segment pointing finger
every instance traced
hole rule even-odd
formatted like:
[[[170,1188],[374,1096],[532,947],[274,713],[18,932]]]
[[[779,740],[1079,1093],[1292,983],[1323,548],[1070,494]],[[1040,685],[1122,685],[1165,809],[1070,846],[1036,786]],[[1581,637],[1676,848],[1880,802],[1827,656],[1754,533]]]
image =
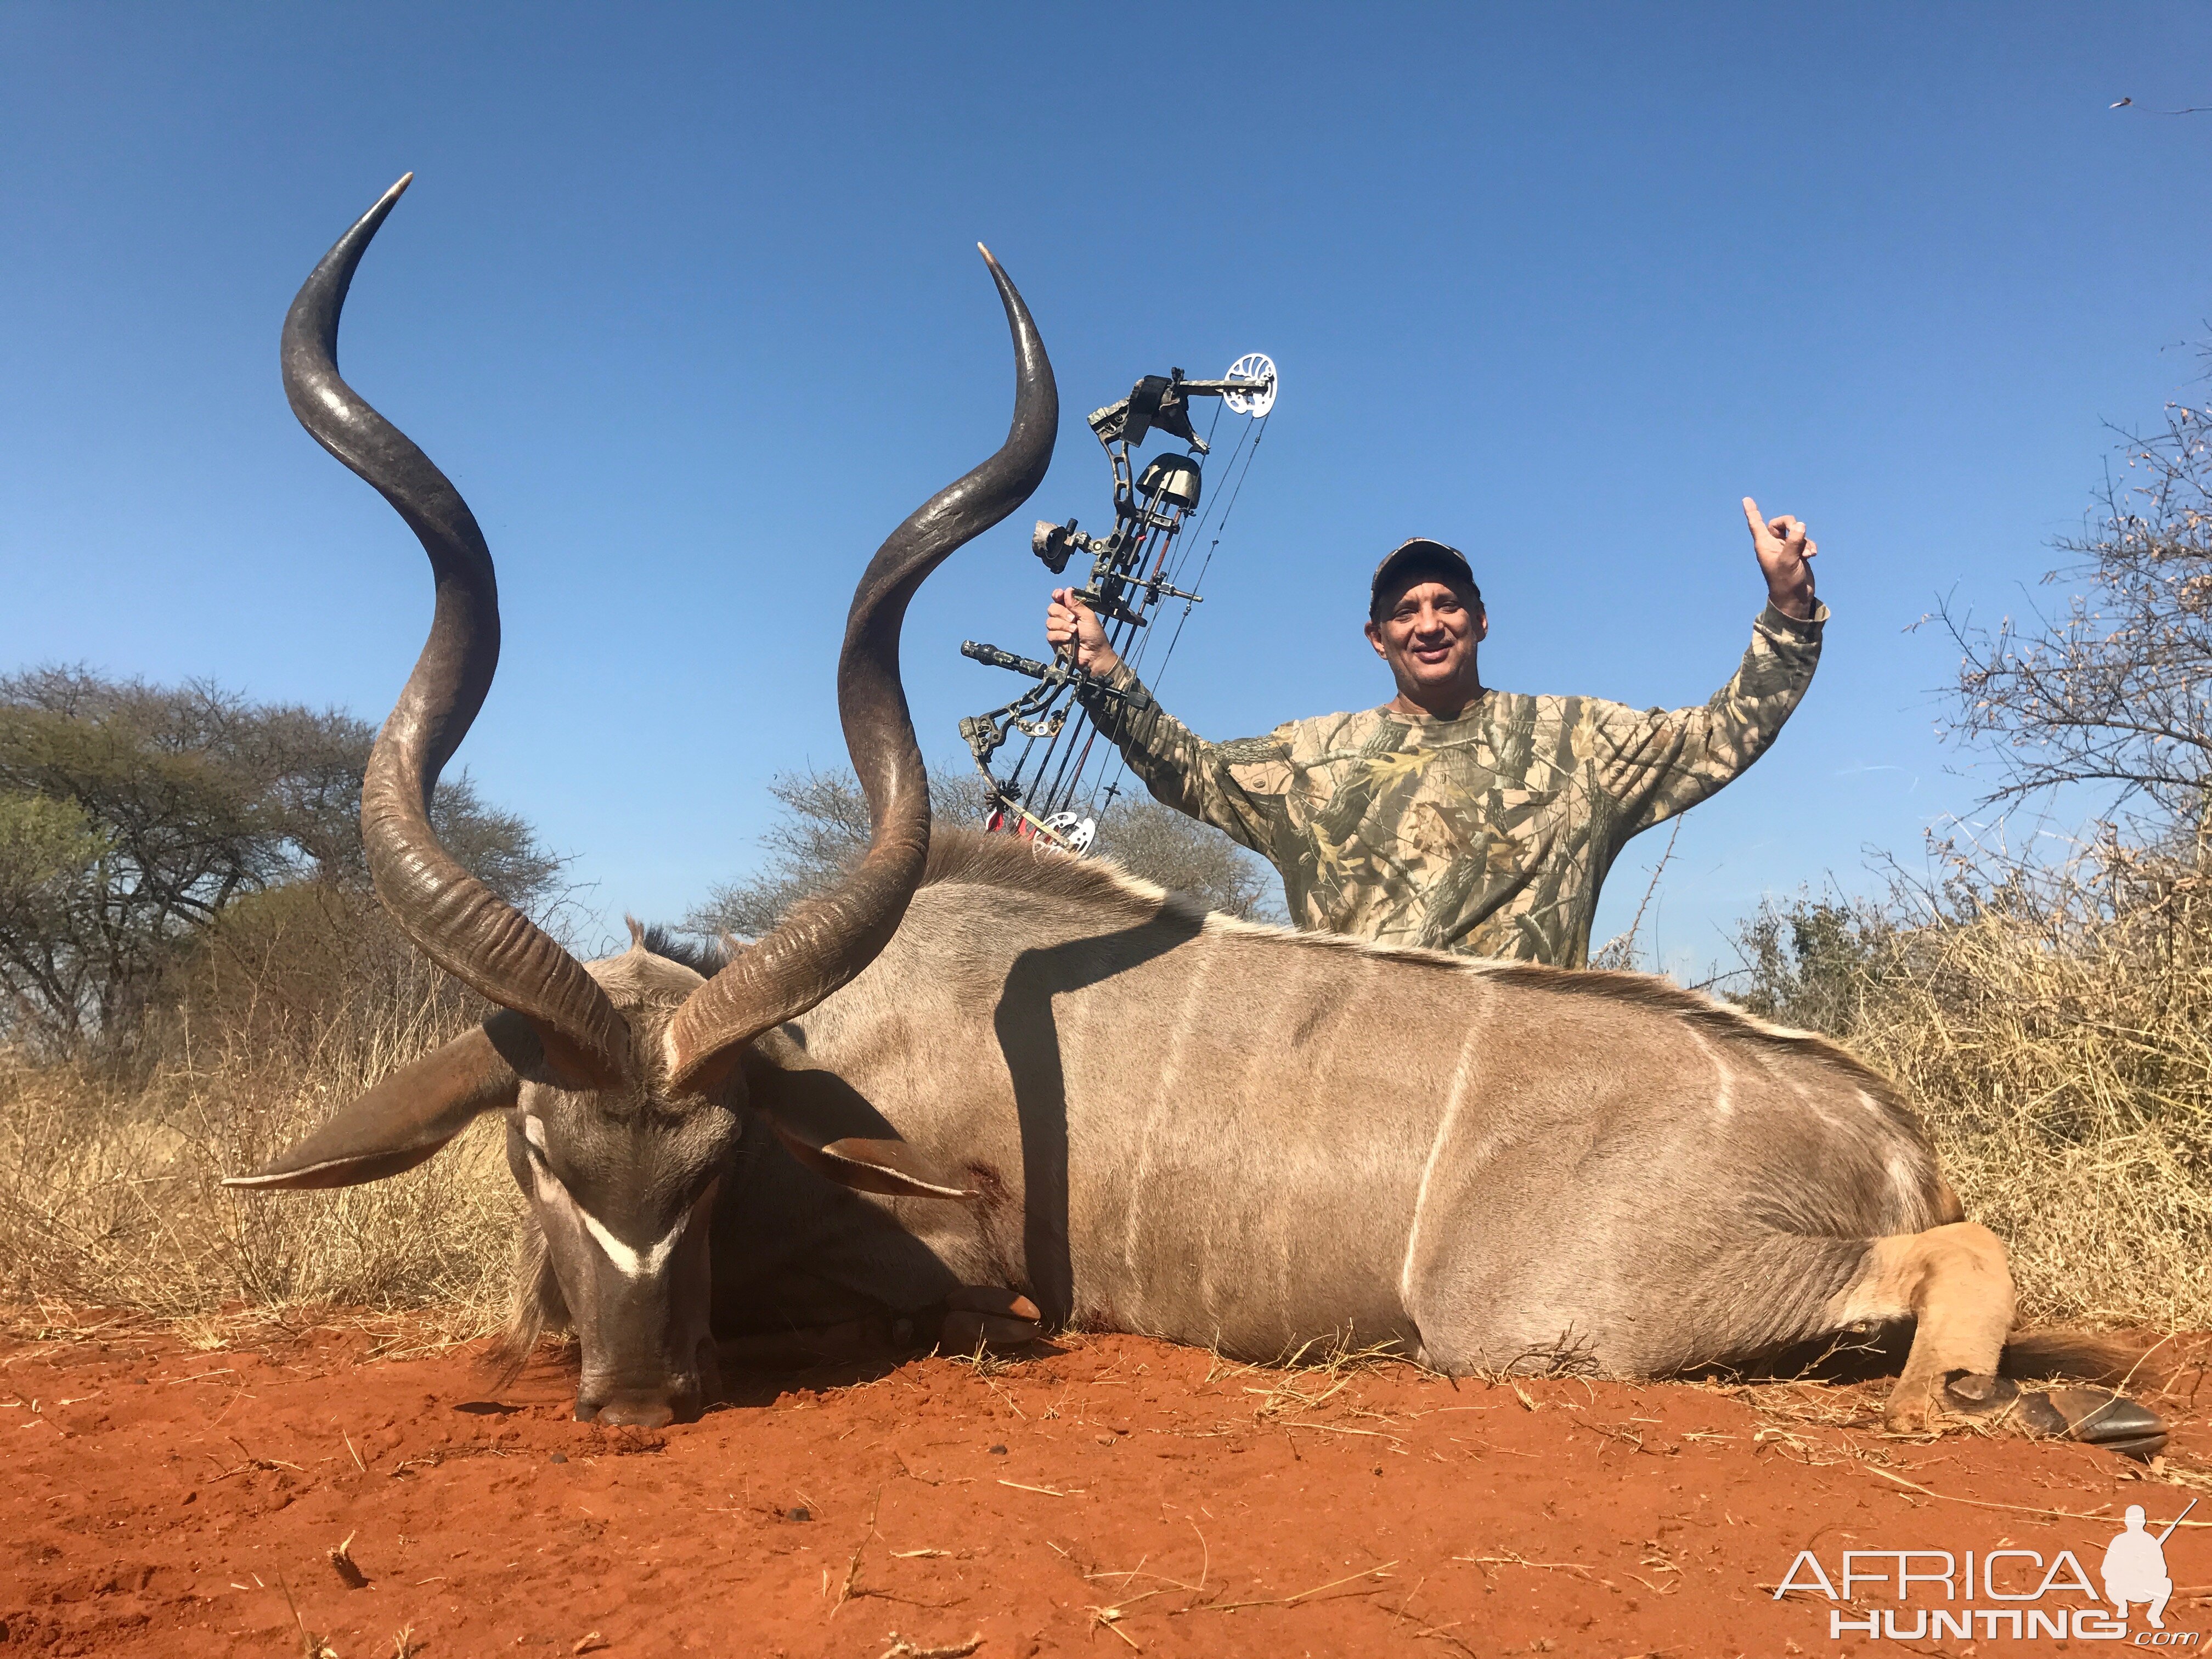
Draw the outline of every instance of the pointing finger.
[[[1755,538],[1766,530],[1766,525],[1760,514],[1755,501],[1748,495],[1741,500],[1741,507],[1751,530]]]

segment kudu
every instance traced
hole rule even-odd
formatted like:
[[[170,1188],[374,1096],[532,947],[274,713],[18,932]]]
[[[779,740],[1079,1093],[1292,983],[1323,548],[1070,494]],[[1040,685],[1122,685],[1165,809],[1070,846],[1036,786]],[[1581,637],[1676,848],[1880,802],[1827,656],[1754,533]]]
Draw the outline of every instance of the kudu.
[[[348,282],[405,179],[340,240],[299,293],[283,336],[287,392],[308,431],[390,500],[426,545],[438,580],[432,635],[370,760],[362,823],[376,890],[398,924],[429,957],[507,1012],[386,1081],[240,1186],[305,1188],[376,1180],[428,1158],[482,1111],[507,1113],[509,1159],[544,1240],[526,1303],[580,1334],[579,1418],[653,1423],[693,1413],[714,1387],[714,1340],[951,1305],[969,1310],[963,1334],[1024,1334],[1040,1322],[1121,1328],[1266,1358],[1318,1337],[1389,1343],[1445,1372],[1565,1365],[1644,1377],[1747,1361],[1853,1329],[1915,1322],[1889,1423],[1923,1430],[1946,1413],[1990,1416],[2146,1455],[2164,1439],[2157,1419],[2132,1401],[2086,1389],[2025,1394],[1998,1376],[2014,1308],[2002,1245],[1963,1218],[1917,1121],[1887,1081],[1821,1037],[1775,1028],[1655,978],[1476,961],[1260,927],[1212,915],[1113,871],[1002,837],[931,830],[926,783],[896,667],[904,608],[929,570],[1028,496],[1050,459],[1058,404],[1048,357],[1013,284],[991,264],[1015,340],[1018,396],[1006,446],[894,531],[860,577],[838,665],[840,712],[873,829],[858,866],[708,978],[638,939],[623,955],[584,965],[458,868],[428,830],[427,796],[486,695],[498,647],[492,564],[475,521],[447,479],[337,377],[334,338]],[[2013,1356],[2017,1365],[2103,1352],[2045,1340]]]

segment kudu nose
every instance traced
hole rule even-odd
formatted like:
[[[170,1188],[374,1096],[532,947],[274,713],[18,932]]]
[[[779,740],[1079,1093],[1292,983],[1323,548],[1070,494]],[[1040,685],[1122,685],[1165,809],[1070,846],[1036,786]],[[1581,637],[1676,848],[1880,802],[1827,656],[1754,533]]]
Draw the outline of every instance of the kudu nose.
[[[652,1364],[627,1372],[612,1365],[603,1370],[586,1370],[577,1388],[574,1416],[579,1421],[651,1428],[698,1420],[708,1401],[720,1396],[720,1374],[715,1346],[710,1336],[698,1340],[691,1365]]]
[[[616,1389],[596,1401],[579,1396],[575,1414],[578,1420],[653,1429],[664,1427],[676,1421],[693,1421],[700,1415],[701,1400],[695,1393],[671,1394],[664,1391]]]
[[[627,1398],[617,1397],[602,1404],[592,1419],[605,1425],[659,1428],[673,1422],[675,1413],[672,1405],[664,1400],[647,1397]]]

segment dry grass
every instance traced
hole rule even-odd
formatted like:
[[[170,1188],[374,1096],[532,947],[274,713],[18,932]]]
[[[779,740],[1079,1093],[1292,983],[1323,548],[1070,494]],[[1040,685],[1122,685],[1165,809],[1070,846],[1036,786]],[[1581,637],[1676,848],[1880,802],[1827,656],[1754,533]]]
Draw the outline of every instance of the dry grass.
[[[1981,854],[1937,890],[1899,885],[1883,903],[1845,907],[1805,902],[1769,916],[1796,933],[1795,949],[1761,963],[1750,1003],[1762,1013],[1826,1030],[1903,1084],[1924,1117],[1968,1212],[2008,1241],[2027,1320],[2202,1329],[2212,1325],[2212,864],[2110,844],[2067,866],[2051,869]]]
[[[337,1304],[384,1310],[438,1304],[459,1334],[492,1328],[504,1311],[521,1202],[504,1164],[499,1124],[482,1121],[429,1164],[386,1182],[324,1194],[234,1194],[220,1187],[221,1176],[250,1170],[389,1072],[459,1032],[480,1014],[358,905],[326,894],[293,894],[241,917],[182,969],[171,1006],[131,1064],[37,1063],[22,1052],[0,1048],[0,1302],[70,1304],[139,1310],[169,1320],[204,1320],[227,1306]]]
[[[385,1182],[330,1194],[231,1195],[219,1176],[252,1168],[384,1075],[461,1030],[481,1012],[397,938],[372,906],[317,890],[292,890],[243,906],[178,974],[163,1013],[129,1065],[50,1064],[0,1048],[0,1304],[72,1304],[202,1321],[228,1306],[440,1307],[457,1335],[492,1328],[505,1306],[522,1205],[505,1168],[496,1123],[480,1124],[428,1164]],[[1902,1082],[1922,1109],[1970,1212],[2008,1240],[2028,1319],[2212,1328],[2212,866],[2110,846],[2058,871],[1983,860],[1936,892],[1900,888],[1878,906],[1796,905],[1747,929],[1755,960],[1747,1000],[1762,1013],[1829,1030]],[[1316,1358],[1324,1399],[1350,1364],[1383,1358],[1330,1352],[1293,1356],[1259,1392],[1263,1416],[1310,1412]]]

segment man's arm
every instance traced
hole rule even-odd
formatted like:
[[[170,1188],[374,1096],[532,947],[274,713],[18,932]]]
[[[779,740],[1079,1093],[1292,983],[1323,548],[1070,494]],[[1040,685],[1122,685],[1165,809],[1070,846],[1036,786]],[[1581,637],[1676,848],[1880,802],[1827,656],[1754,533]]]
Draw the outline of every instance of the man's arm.
[[[1741,502],[1768,591],[1768,605],[1755,621],[1751,643],[1733,678],[1701,708],[1639,713],[1614,704],[1594,707],[1590,737],[1601,787],[1624,807],[1623,838],[1663,820],[1710,796],[1749,766],[1769,747],[1808,688],[1818,662],[1827,610],[1816,600],[1810,561],[1819,550],[1801,520],[1789,515],[1765,520],[1751,497]]]
[[[1064,659],[1070,656],[1103,687],[1127,695],[1109,697],[1085,686],[1076,694],[1100,732],[1120,749],[1131,769],[1161,802],[1225,831],[1241,844],[1272,858],[1273,837],[1285,821],[1281,796],[1290,775],[1280,744],[1267,738],[1218,744],[1200,738],[1160,708],[1126,664],[1110,649],[1096,615],[1063,588],[1055,592],[1047,617],[1047,640]],[[1244,780],[1236,777],[1231,766],[1249,768]]]

